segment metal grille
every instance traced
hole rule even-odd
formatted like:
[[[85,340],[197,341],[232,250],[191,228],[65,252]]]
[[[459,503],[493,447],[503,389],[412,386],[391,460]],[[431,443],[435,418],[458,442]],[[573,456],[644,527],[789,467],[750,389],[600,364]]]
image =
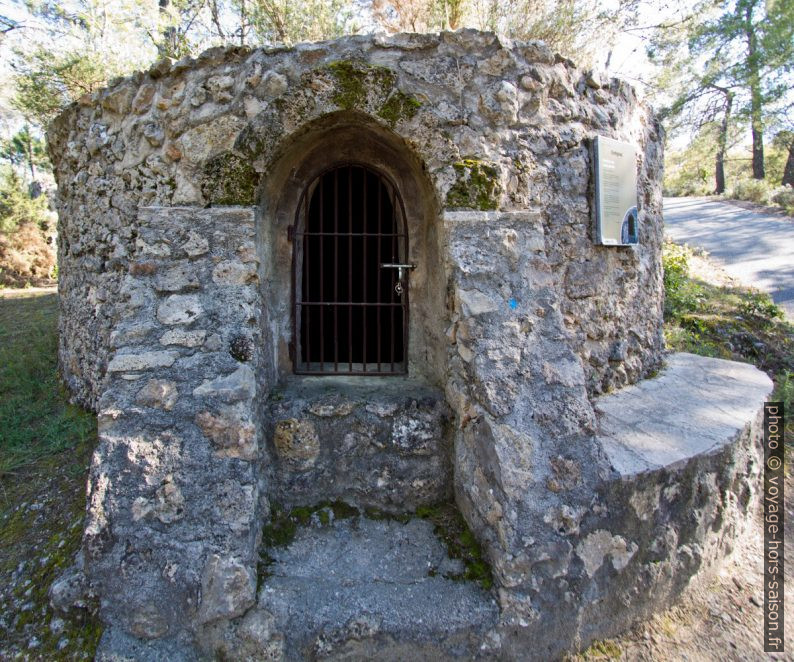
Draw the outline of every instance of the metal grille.
[[[294,244],[293,263],[294,328],[293,359],[296,374],[328,374],[375,375],[402,374],[407,372],[408,308],[407,276],[392,268],[409,256],[404,205],[397,189],[387,177],[368,167],[358,164],[344,164],[323,172],[308,185],[300,197],[292,236]]]

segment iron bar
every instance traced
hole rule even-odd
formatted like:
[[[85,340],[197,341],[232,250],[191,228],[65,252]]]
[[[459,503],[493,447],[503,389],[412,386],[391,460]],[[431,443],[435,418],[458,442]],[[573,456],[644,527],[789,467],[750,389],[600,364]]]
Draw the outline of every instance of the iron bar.
[[[324,301],[324,266],[325,238],[321,236],[317,240],[319,243],[319,259],[320,263],[319,276],[320,299]],[[320,307],[320,330],[321,332],[319,341],[320,347],[320,370],[324,373],[324,355],[325,337],[324,314],[324,308]],[[324,195],[325,181],[321,178],[319,181],[319,228],[322,232],[324,228]]]
[[[377,220],[378,224],[377,243],[377,260],[381,259],[382,216],[382,193],[384,184],[380,180],[378,190],[378,203]],[[378,373],[382,371],[381,362],[381,311],[379,306],[376,310],[377,344]],[[377,296],[379,300],[382,294],[381,273],[380,267],[377,271]]]
[[[407,373],[408,333],[408,285],[406,273],[412,265],[404,264],[408,257],[408,236],[404,206],[394,183],[376,171],[357,163],[346,163],[322,172],[305,188],[299,203],[292,236],[295,248],[293,279],[294,373],[299,374],[395,375]],[[339,215],[344,213],[348,216],[345,231],[340,226]],[[346,196],[340,194],[340,181],[347,177]],[[392,273],[384,281],[381,273],[385,267]],[[390,311],[385,324],[381,312],[385,307]],[[397,281],[402,285],[402,294],[394,292]],[[338,314],[347,310],[346,324]],[[333,229],[328,221],[333,213]],[[302,272],[303,283],[297,282]],[[394,275],[395,267],[403,267]],[[333,263],[333,275],[328,269]]]
[[[390,309],[390,357],[391,371],[394,371],[395,355],[395,336],[394,309],[392,306]],[[392,239],[391,254],[391,262],[394,263],[399,261],[399,257],[395,253],[395,243],[396,239],[393,235]],[[391,279],[390,297],[392,302],[394,302],[395,289],[394,274],[393,270],[391,270],[392,275]],[[394,206],[392,203],[392,226],[394,226],[395,222]],[[396,191],[392,191],[392,200],[395,196]]]
[[[348,222],[350,234],[348,244],[348,297],[351,302],[353,298],[352,293],[352,276],[353,272],[352,257],[353,210],[352,201],[352,166],[348,166]],[[348,348],[349,370],[351,373],[353,369],[352,342],[352,304],[348,309]]]
[[[295,235],[300,236],[308,233],[311,236],[324,236],[353,237],[370,237],[379,236],[375,233],[367,233],[333,232],[310,232],[306,233],[300,232]],[[386,233],[380,236],[391,238],[393,237],[402,238],[406,236],[402,234]]]
[[[334,300],[338,301],[338,234],[338,213],[339,209],[338,198],[338,179],[339,169],[335,169],[334,172]],[[333,331],[334,349],[334,358],[335,372],[338,371],[338,339],[339,333],[338,314],[338,310],[335,306],[334,311],[334,327]]]
[[[363,245],[363,257],[362,264],[363,280],[362,287],[363,285],[362,301],[367,303],[367,272],[368,268],[367,257],[367,245],[368,239],[365,232],[368,230],[367,207],[367,173],[365,169],[362,174],[363,178],[362,213],[362,230],[364,234],[362,239]],[[363,328],[362,349],[362,361],[364,373],[367,369],[367,326],[366,322],[367,314],[367,310],[365,307],[362,311]]]
[[[309,255],[311,249],[308,235],[304,239],[304,275],[302,287],[308,294],[310,286],[309,273],[310,275],[309,267],[310,259]],[[306,354],[305,358],[308,368],[311,369],[310,332],[311,327],[310,320],[310,309],[306,309],[306,318],[303,322],[302,327],[302,334],[305,334],[306,342]],[[304,194],[304,217],[308,223],[308,206],[309,200],[308,195]]]
[[[324,306],[328,307],[332,306],[345,307],[349,306],[368,307],[393,307],[402,308],[403,306],[402,302],[352,302],[348,301],[340,302],[331,302],[315,301],[313,302],[296,302],[296,306]]]

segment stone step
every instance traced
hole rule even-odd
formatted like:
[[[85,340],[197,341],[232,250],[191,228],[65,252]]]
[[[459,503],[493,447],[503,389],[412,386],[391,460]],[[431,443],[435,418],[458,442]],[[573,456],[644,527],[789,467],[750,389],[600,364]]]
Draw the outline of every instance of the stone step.
[[[493,596],[474,582],[459,579],[464,570],[461,560],[449,558],[445,545],[434,533],[432,523],[415,517],[405,523],[392,520],[374,520],[359,516],[322,525],[315,516],[311,524],[300,528],[290,545],[267,550],[273,561],[258,596],[258,608],[269,615],[269,637],[282,640],[285,659],[343,658],[348,659],[400,659],[401,652],[424,651],[423,655],[438,658],[470,659],[476,655],[485,633],[496,621],[498,609]]]

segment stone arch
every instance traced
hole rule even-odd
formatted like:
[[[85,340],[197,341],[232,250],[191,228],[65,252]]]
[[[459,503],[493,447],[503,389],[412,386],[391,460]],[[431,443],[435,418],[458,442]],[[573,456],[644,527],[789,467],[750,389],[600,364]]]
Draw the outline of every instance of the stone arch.
[[[306,184],[323,171],[337,164],[353,161],[368,165],[387,175],[397,186],[404,200],[408,233],[411,238],[410,260],[418,265],[410,276],[411,300],[408,358],[408,373],[433,384],[441,384],[446,367],[446,349],[443,337],[446,314],[446,284],[441,254],[440,202],[422,161],[401,137],[368,115],[350,110],[328,114],[302,127],[276,149],[278,157],[270,162],[258,193],[257,245],[259,250],[264,315],[262,332],[265,354],[262,367],[268,384],[292,372],[289,344],[291,340],[291,272],[292,250],[287,228],[293,224],[298,199]]]
[[[304,133],[313,131],[317,123],[337,115],[364,118],[370,127],[388,134],[406,145],[411,144],[409,150],[422,164],[422,168],[441,201],[460,178],[461,153],[442,126],[443,120],[419,92],[413,94],[398,87],[397,74],[391,69],[359,61],[335,60],[321,67],[305,71],[297,84],[269,104],[266,109],[254,116],[239,133],[231,149],[215,155],[204,164],[199,185],[208,204],[255,204],[258,200],[256,192],[278,162],[285,157]]]

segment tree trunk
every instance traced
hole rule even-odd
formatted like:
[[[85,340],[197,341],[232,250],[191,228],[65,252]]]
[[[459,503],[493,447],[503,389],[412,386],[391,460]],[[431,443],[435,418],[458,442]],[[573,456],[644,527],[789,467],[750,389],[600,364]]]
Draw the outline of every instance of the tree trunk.
[[[160,57],[173,56],[176,54],[176,29],[172,26],[164,28],[162,43],[157,46]],[[171,0],[158,0],[159,13],[162,15],[166,14]]]
[[[718,138],[718,148],[716,156],[715,173],[715,194],[721,194],[725,192],[725,183],[724,162],[727,145],[727,136],[733,100],[733,92],[725,91],[725,104],[724,111]]]
[[[752,15],[755,3],[750,3],[745,11],[745,31],[748,43],[748,53],[746,61],[751,98],[752,162],[753,178],[763,180],[765,176],[764,161],[762,110],[762,96],[760,78],[760,68],[757,38],[755,27],[752,22]]]
[[[794,187],[794,139],[789,145],[788,150],[788,154],[784,170],[782,181],[782,185],[788,185]]]
[[[25,132],[26,140],[25,144],[26,148],[26,154],[28,161],[30,171],[31,175],[31,181],[34,182],[36,181],[36,174],[33,151],[32,145],[32,141],[29,128],[26,125],[26,134]]]

